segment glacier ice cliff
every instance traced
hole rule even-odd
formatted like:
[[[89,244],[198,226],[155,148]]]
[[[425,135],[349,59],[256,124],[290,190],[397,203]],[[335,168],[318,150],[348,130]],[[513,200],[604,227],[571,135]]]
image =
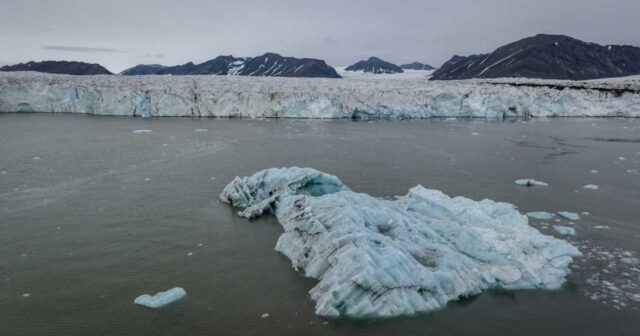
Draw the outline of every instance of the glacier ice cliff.
[[[493,118],[517,117],[612,116],[640,117],[640,81],[594,82],[570,82],[509,79],[508,83],[498,80],[473,80],[438,82],[429,81],[427,76],[403,75],[346,77],[342,79],[267,78],[220,76],[71,76],[25,72],[15,73],[0,73],[0,112],[61,112],[103,115],[137,116],[248,117],[285,118],[421,119],[435,117],[470,117]]]
[[[428,312],[444,307],[449,301],[478,294],[486,289],[555,289],[561,287],[569,270],[569,265],[580,252],[569,243],[540,233],[528,225],[527,217],[519,213],[513,205],[489,200],[475,201],[462,197],[451,198],[439,191],[418,186],[411,189],[407,195],[390,200],[376,198],[366,194],[353,192],[336,177],[310,168],[266,169],[249,177],[237,177],[226,186],[219,198],[239,209],[239,216],[252,218],[268,213],[274,214],[284,229],[275,248],[291,260],[294,268],[319,281],[310,292],[318,315],[330,317],[389,317]]]

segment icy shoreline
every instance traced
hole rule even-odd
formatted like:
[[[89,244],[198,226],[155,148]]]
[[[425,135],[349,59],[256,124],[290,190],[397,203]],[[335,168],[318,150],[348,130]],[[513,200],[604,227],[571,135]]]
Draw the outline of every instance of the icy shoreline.
[[[502,118],[507,117],[640,117],[640,81],[636,78],[579,82],[510,79],[508,83],[504,80],[429,81],[427,76],[412,73],[399,76],[356,76],[337,79],[275,78],[253,78],[218,76],[71,76],[24,72],[20,73],[0,73],[0,112],[59,112],[122,116],[279,118],[366,119],[420,119],[438,117]]]
[[[451,198],[439,191],[418,186],[411,189],[407,195],[386,200],[351,191],[337,177],[308,168],[266,169],[249,177],[237,177],[224,188],[219,198],[240,210],[239,215],[249,219],[273,212],[284,229],[275,249],[291,259],[293,267],[320,281],[310,292],[318,315],[332,317],[389,317],[429,312],[443,307],[450,301],[478,294],[487,289],[557,289],[564,283],[571,261],[581,253],[568,242],[544,235],[528,225],[527,217],[519,213],[513,205],[489,200],[475,201],[462,197]]]

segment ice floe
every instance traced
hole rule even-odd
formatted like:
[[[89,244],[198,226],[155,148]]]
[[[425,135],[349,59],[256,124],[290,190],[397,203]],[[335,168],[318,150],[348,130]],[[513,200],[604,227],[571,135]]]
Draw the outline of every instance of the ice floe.
[[[562,235],[566,235],[575,236],[576,234],[576,232],[574,228],[565,226],[554,225],[553,227],[555,231]]]
[[[526,213],[527,216],[535,219],[544,220],[552,219],[554,216],[554,214],[542,211],[538,211],[534,212],[530,212]]]
[[[144,129],[139,129],[137,130],[133,130],[132,133],[135,134],[146,134],[154,132],[152,131],[154,130]]]
[[[562,217],[569,220],[576,221],[581,219],[581,217],[576,213],[565,211],[561,211],[557,213]]]
[[[161,308],[172,303],[180,300],[186,297],[186,292],[182,287],[177,287],[163,292],[159,292],[154,295],[145,294],[140,296],[135,299],[134,303],[140,305],[151,308]]]
[[[585,189],[595,190],[599,190],[599,186],[597,185],[592,184],[588,184],[583,187]]]
[[[451,198],[439,191],[418,186],[411,189],[407,195],[389,199],[379,199],[366,194],[353,192],[336,177],[313,169],[296,167],[264,170],[248,177],[237,177],[226,186],[219,198],[238,208],[240,217],[252,218],[267,213],[274,213],[284,230],[275,247],[290,259],[294,268],[319,281],[309,294],[316,303],[316,313],[322,316],[387,317],[428,312],[444,307],[449,301],[478,294],[487,289],[557,289],[563,284],[573,258],[581,254],[577,249],[565,241],[544,235],[528,225],[528,219],[510,204],[488,200],[476,201],[462,197]]]
[[[548,184],[544,182],[539,181],[532,179],[520,179],[515,181],[515,184],[523,186],[548,186]]]

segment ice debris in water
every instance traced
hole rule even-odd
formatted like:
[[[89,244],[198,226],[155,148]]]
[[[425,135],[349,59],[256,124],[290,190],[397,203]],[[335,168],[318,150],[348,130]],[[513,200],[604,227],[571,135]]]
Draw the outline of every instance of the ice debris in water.
[[[554,215],[550,213],[542,211],[538,211],[534,212],[530,212],[526,213],[527,216],[535,219],[544,220],[552,219]]]
[[[336,177],[313,169],[296,167],[264,170],[249,177],[237,177],[224,188],[219,199],[240,209],[238,215],[250,218],[273,212],[284,229],[275,248],[291,260],[294,268],[320,281],[310,292],[318,315],[332,317],[387,317],[428,312],[444,307],[449,301],[478,294],[487,289],[557,289],[563,284],[573,258],[582,254],[574,247],[565,241],[544,235],[528,225],[527,217],[520,214],[513,205],[489,200],[475,201],[462,197],[451,198],[439,191],[418,186],[411,189],[407,195],[390,200],[376,198],[367,194],[353,192]]]
[[[586,185],[582,188],[594,190],[599,190],[599,186],[597,185],[591,184],[587,184],[589,185]]]
[[[208,129],[194,129],[194,132],[198,133],[207,132],[208,132]]]
[[[135,134],[144,134],[151,133],[154,131],[147,129],[140,129],[136,130],[133,130],[132,133]]]
[[[516,180],[515,183],[522,186],[548,186],[548,184],[544,182],[533,180],[535,179],[518,179],[520,180]]]
[[[182,299],[186,296],[186,292],[182,287],[177,287],[163,292],[159,292],[152,296],[152,295],[145,294],[140,296],[135,299],[134,303],[140,305],[145,306],[151,308],[161,308],[174,302],[178,301]]]
[[[562,235],[566,235],[575,236],[576,234],[576,232],[574,228],[565,226],[554,225],[553,227],[555,231]]]
[[[581,217],[576,213],[565,211],[561,211],[557,213],[562,217],[569,220],[576,221],[581,219]]]

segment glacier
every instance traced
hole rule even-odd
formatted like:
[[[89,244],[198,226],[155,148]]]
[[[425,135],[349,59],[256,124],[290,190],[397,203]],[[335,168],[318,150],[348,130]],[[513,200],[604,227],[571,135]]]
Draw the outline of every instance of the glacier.
[[[136,304],[155,309],[163,307],[180,300],[186,297],[186,291],[180,287],[176,287],[166,291],[159,292],[154,295],[145,294],[138,297],[134,300],[135,305]]]
[[[640,80],[634,79],[627,80],[578,82],[511,79],[446,81],[429,81],[429,76],[411,73],[385,76],[350,76],[340,79],[316,78],[267,78],[224,76],[77,76],[46,74],[31,72],[0,72],[0,112],[58,112],[106,115],[152,117],[200,117],[364,119],[420,119],[438,117],[500,118],[511,117],[640,117]]]
[[[274,214],[285,231],[277,241],[275,249],[289,258],[294,268],[319,281],[310,291],[311,298],[316,302],[316,314],[326,317],[376,318],[426,313],[442,308],[450,301],[472,296],[490,289],[556,289],[562,286],[573,258],[582,254],[566,241],[542,234],[528,224],[528,218],[517,211],[514,205],[490,200],[475,201],[462,197],[450,197],[439,191],[417,186],[409,190],[408,194],[390,199],[383,199],[352,191],[335,176],[309,168],[267,168],[248,177],[237,177],[223,189],[219,199],[238,209],[238,215],[250,219],[266,214]]]

